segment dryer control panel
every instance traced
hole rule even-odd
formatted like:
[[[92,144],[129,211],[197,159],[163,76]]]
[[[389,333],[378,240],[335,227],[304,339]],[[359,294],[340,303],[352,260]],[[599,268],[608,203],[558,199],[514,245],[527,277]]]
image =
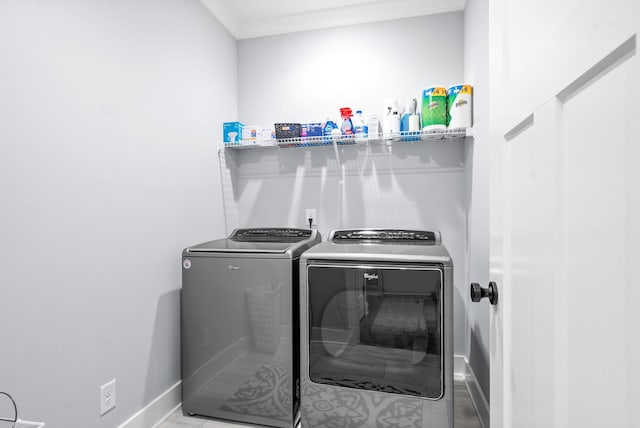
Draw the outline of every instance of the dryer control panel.
[[[398,244],[397,243],[407,244],[430,245],[436,245],[440,243],[439,233],[431,231],[406,230],[402,229],[346,229],[344,230],[337,230],[332,233],[330,240],[335,243],[366,243],[368,242]]]

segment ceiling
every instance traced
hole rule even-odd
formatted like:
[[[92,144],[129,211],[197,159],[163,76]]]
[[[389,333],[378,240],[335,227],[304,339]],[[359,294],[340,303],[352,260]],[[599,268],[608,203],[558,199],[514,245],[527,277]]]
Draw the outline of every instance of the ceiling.
[[[242,39],[347,25],[442,13],[463,10],[467,0],[289,0],[200,0],[207,8],[236,39]]]

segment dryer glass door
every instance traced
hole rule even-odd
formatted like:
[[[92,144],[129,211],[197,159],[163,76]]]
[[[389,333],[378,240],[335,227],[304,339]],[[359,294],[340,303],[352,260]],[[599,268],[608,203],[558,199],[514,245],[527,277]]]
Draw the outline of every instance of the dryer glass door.
[[[375,265],[327,265],[308,266],[309,326],[309,375],[312,382],[346,387],[438,399],[443,396],[443,349],[442,302],[443,272],[438,266],[430,267]]]

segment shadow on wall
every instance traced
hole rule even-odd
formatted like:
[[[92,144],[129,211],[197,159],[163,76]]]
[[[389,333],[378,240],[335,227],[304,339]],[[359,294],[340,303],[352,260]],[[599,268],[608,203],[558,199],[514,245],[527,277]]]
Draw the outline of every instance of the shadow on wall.
[[[181,379],[180,358],[180,288],[161,295],[158,300],[148,363],[148,368],[145,387],[143,396],[145,405],[150,403],[174,385]],[[152,426],[157,420],[143,422],[143,426]],[[165,383],[160,380],[167,379]]]
[[[446,188],[452,186],[457,189],[458,176],[465,171],[465,142],[438,140],[426,142],[364,145],[308,147],[264,150],[241,150],[225,149],[221,156],[225,215],[227,222],[245,227],[249,224],[271,222],[278,224],[298,225],[298,213],[290,211],[313,206],[323,211],[323,224],[343,225],[345,220],[355,215],[355,220],[364,218],[363,212],[371,212],[372,204],[375,212],[396,211],[399,202],[410,206],[430,195],[431,203],[419,202],[414,211],[428,210],[423,217],[428,218],[432,216],[433,204],[445,196],[447,206],[452,203]],[[438,186],[436,192],[424,192],[432,186]],[[306,206],[297,206],[304,201]],[[451,177],[452,182],[444,177]],[[345,217],[339,217],[344,212]]]
[[[487,349],[484,348],[477,326],[472,326],[470,338],[469,363],[472,367],[477,367],[481,368],[483,367],[490,368],[490,363],[488,357]],[[490,383],[490,374],[489,370],[474,370],[474,373],[478,382],[487,401],[490,401],[490,391],[489,387]],[[489,311],[489,307],[485,310]],[[484,306],[487,303],[483,302]]]

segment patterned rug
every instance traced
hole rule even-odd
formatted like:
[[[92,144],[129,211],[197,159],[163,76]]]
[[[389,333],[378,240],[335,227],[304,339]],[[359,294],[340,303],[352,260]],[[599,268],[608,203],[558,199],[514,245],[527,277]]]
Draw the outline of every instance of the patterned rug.
[[[292,377],[289,371],[275,364],[269,364],[263,366],[220,408],[224,410],[242,414],[272,418],[284,421],[292,420]]]
[[[306,383],[303,388],[301,413],[302,411],[302,425],[306,428],[420,428],[424,426],[449,426],[432,421],[427,425],[423,424],[423,400],[392,394],[382,394],[378,395],[364,394],[357,390],[346,388],[338,388],[310,383]]]

